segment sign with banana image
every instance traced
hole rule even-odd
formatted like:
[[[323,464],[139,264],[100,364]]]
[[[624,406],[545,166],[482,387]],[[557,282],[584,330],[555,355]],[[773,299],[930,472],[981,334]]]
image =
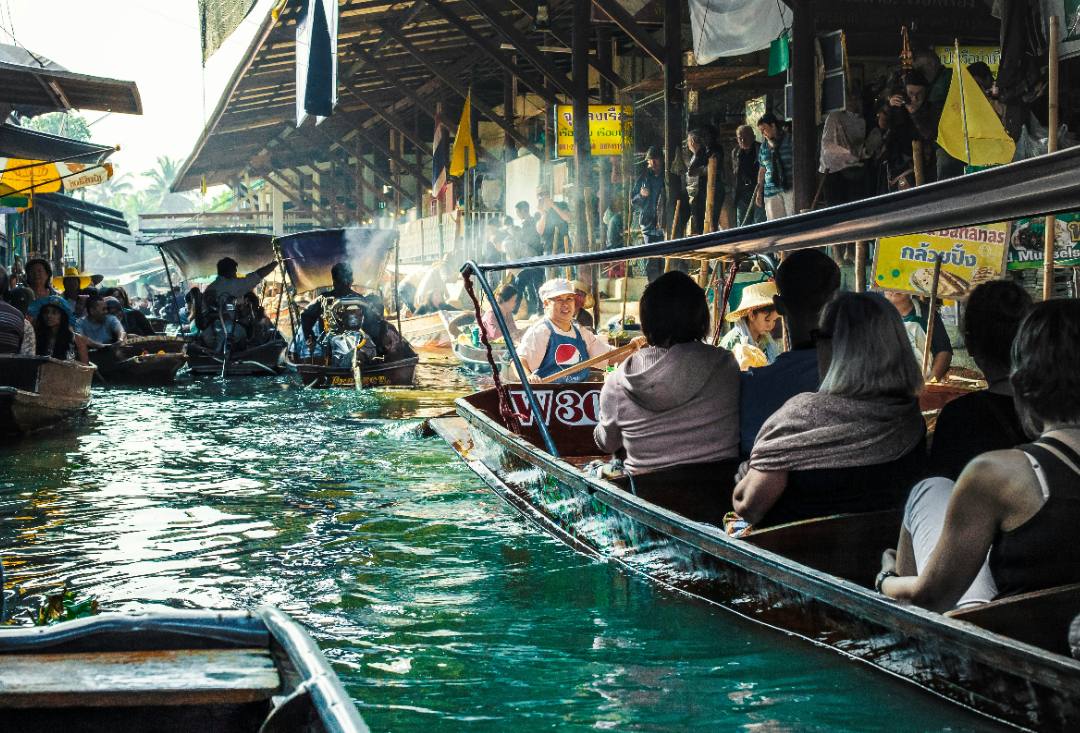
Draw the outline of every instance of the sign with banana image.
[[[998,223],[980,226],[960,227],[917,234],[883,238],[879,239],[875,251],[873,271],[874,283],[877,288],[929,296],[932,285],[934,266],[937,259],[942,258],[942,268],[938,289],[939,297],[950,299],[963,299],[977,284],[1002,277],[1005,267],[1008,248],[1008,223]]]

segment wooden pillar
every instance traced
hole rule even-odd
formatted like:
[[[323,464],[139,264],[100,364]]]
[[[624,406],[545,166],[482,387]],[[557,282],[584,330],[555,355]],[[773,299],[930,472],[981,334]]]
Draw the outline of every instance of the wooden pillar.
[[[503,76],[503,114],[508,125],[513,126],[515,122],[516,76],[506,71]],[[504,163],[513,160],[516,156],[516,146],[513,139],[506,133],[504,139],[504,150],[503,159]]]
[[[606,156],[597,161],[598,167],[598,184],[597,189],[599,214],[601,219],[611,200],[611,169],[612,157]],[[612,42],[610,29],[603,25],[597,25],[596,30],[596,46],[597,60],[603,65],[609,67],[613,66]],[[615,90],[612,84],[602,76],[599,83],[600,100],[601,104],[613,104],[615,100]],[[604,238],[602,234],[598,238],[602,244]]]
[[[1048,153],[1056,152],[1058,147],[1058,122],[1059,116],[1058,101],[1059,89],[1058,72],[1059,61],[1058,40],[1059,36],[1058,19],[1057,15],[1052,15],[1049,20],[1048,89]],[[1056,239],[1056,225],[1054,215],[1045,217],[1044,226],[1044,244],[1043,287],[1042,300],[1050,300],[1053,296],[1055,243]]]
[[[589,251],[590,247],[585,209],[586,204],[585,193],[587,186],[591,152],[589,133],[588,99],[590,0],[573,0],[572,55],[573,129],[575,156],[575,177],[573,209],[574,219],[573,243],[576,251]]]
[[[793,97],[792,124],[794,203],[795,213],[810,209],[816,188],[817,136],[815,52],[815,17],[814,0],[797,0],[791,3],[793,10],[792,39],[792,73]]]
[[[663,26],[665,62],[663,72],[664,100],[664,142],[666,185],[665,229],[674,222],[674,207],[682,188],[681,176],[671,171],[683,141],[683,111],[684,107],[682,89],[683,77],[681,32],[682,0],[664,0],[664,17]]]
[[[419,219],[424,217],[426,213],[423,208],[424,196],[424,191],[428,188],[428,183],[420,176],[415,176],[415,190],[414,203],[416,207],[417,217]],[[415,109],[414,114],[414,136],[419,140],[420,128],[420,119],[421,113],[419,109]],[[423,149],[416,145],[414,148],[417,168],[423,169]]]

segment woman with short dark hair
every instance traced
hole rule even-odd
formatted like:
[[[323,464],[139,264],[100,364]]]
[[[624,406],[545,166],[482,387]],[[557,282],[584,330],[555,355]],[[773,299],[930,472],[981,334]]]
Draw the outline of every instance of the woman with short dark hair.
[[[718,482],[732,474],[738,454],[738,408],[739,370],[731,353],[702,343],[709,326],[709,314],[704,292],[688,275],[675,270],[659,277],[646,288],[640,302],[640,321],[648,346],[630,356],[604,384],[600,398],[600,416],[594,434],[597,445],[607,453],[625,452],[625,469],[633,478],[676,466],[711,466],[724,461],[727,471],[709,471],[714,491]]]
[[[1011,350],[1013,396],[1026,432],[1040,438],[1016,448],[985,453],[966,465],[951,493],[940,536],[925,539],[933,548],[923,566],[916,568],[903,558],[910,553],[887,551],[875,586],[885,595],[933,610],[946,611],[969,593],[986,560],[997,598],[1080,581],[1080,545],[1074,536],[1080,524],[1080,369],[1080,300],[1051,300],[1035,305],[1022,322]]]

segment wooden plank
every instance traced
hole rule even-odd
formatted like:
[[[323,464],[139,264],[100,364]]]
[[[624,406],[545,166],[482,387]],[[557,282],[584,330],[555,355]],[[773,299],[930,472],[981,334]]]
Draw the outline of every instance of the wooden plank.
[[[1080,584],[1073,584],[1016,595],[973,607],[955,610],[948,613],[952,618],[966,621],[986,630],[1016,639],[1064,656],[1070,655],[1067,638],[1070,624],[1080,612]]]
[[[144,706],[151,705],[217,705],[242,704],[268,699],[280,690],[281,680],[269,651],[264,649],[216,649],[63,654],[21,654],[0,656],[0,708]]]

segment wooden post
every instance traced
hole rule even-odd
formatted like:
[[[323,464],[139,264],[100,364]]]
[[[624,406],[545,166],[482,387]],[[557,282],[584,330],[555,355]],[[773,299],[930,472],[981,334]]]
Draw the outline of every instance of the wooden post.
[[[935,328],[934,326],[938,307],[938,289],[942,265],[945,258],[941,255],[936,255],[931,287],[930,302],[928,310],[926,334],[923,352],[922,367],[923,379],[927,378],[933,356],[932,344]]]
[[[707,181],[703,228],[702,233],[713,233],[713,226],[715,190],[715,185],[718,166],[718,156],[710,156],[707,168]]]
[[[792,128],[793,176],[793,202],[794,214],[810,209],[816,181],[817,157],[816,63],[815,44],[815,0],[797,0],[788,4],[793,8],[792,35],[792,52],[791,56],[793,93]]]
[[[669,241],[676,239],[676,228],[681,212],[681,200],[676,200],[668,237]],[[664,273],[671,271],[672,257],[664,257]]]
[[[424,198],[423,194],[427,186],[423,177],[419,176],[415,176],[415,205],[418,219],[422,220],[425,215],[423,204]],[[423,149],[418,146],[414,147],[417,168],[423,168]],[[420,110],[416,109],[414,115],[414,136],[419,138],[420,115]]]
[[[675,159],[679,155],[683,139],[683,78],[681,32],[683,0],[664,0],[663,36],[664,40],[663,95],[664,158],[666,187],[665,216],[670,215],[669,226],[679,219],[674,209],[682,187],[681,177],[673,171]]]
[[[591,26],[589,15],[591,4],[590,0],[573,0],[572,54],[573,126],[575,177],[573,210],[574,214],[574,227],[573,244],[576,249],[583,252],[589,250],[589,234],[585,208],[587,204],[585,194],[588,183],[591,150],[588,109],[589,33]]]
[[[925,179],[923,148],[923,142],[920,140],[912,140],[913,167],[913,172],[916,186],[924,185]]]
[[[864,240],[855,242],[855,292],[864,292],[867,290],[866,277],[867,241]]]
[[[1049,19],[1048,90],[1048,138],[1047,153],[1056,152],[1058,145],[1058,123],[1059,67],[1058,52],[1059,37],[1058,19],[1056,15],[1051,15]],[[1043,300],[1052,299],[1053,290],[1056,223],[1054,215],[1045,217],[1044,232]]]

